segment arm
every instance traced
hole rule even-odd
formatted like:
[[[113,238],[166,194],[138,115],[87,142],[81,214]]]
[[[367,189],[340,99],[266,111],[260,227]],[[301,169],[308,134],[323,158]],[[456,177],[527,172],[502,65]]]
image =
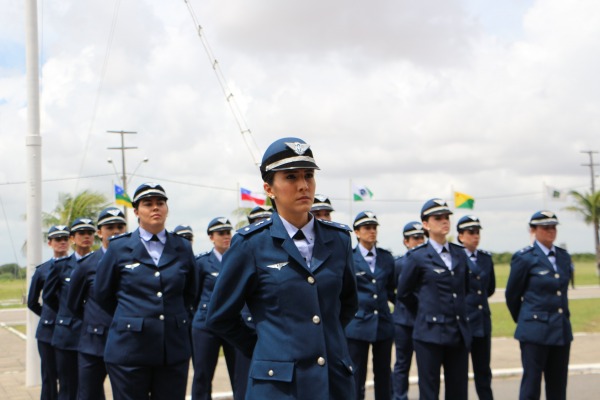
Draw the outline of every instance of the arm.
[[[494,265],[493,261],[490,256],[490,261],[491,265],[488,286],[487,291],[488,289],[488,297],[491,297],[495,292],[496,286],[496,282]]]
[[[59,272],[60,265],[61,265],[66,261],[62,260],[58,260],[51,263],[48,275],[43,287],[42,296],[43,301],[45,305],[46,305],[56,313],[59,308],[59,293],[62,285],[61,278]]]
[[[86,299],[89,287],[88,283],[86,278],[88,274],[88,269],[86,264],[82,265],[80,263],[79,267],[74,269],[71,275],[71,282],[67,297],[67,306],[72,313],[78,318],[82,318],[84,309],[84,300]]]
[[[354,271],[354,263],[353,254],[351,246],[351,242],[348,235],[346,243],[345,255],[346,261],[344,270],[342,290],[340,294],[340,301],[341,305],[340,316],[340,321],[343,327],[347,326],[354,317],[356,312],[358,309],[358,299],[356,281],[356,277]]]
[[[94,284],[91,290],[91,294],[97,302],[105,311],[111,315],[113,315],[117,305],[117,294],[120,278],[118,268],[118,251],[115,251],[114,243],[113,246],[110,246],[100,261],[98,265]]]
[[[38,267],[35,272],[32,278],[28,294],[27,303],[27,307],[38,316],[41,316],[42,306],[40,303],[40,296],[44,283],[40,270],[43,267]]]
[[[418,300],[415,294],[419,279],[419,272],[416,257],[409,251],[403,259],[403,261],[400,275],[398,279],[397,294],[397,299],[404,304],[411,313],[416,314],[418,305]]]
[[[390,269],[390,273],[387,279],[386,286],[387,298],[390,303],[395,304],[396,298],[396,292],[395,294],[397,283],[397,278],[393,256],[389,253],[386,259]]]
[[[188,260],[187,262],[188,268],[188,272],[185,284],[184,295],[184,303],[186,308],[190,314],[190,318],[193,318],[193,315],[198,304],[199,297],[199,293],[197,281],[197,273],[196,262],[191,246],[186,246],[186,256]]]
[[[527,284],[529,267],[526,258],[521,254],[517,253],[512,256],[510,267],[510,271],[505,293],[506,303],[509,310],[514,321],[517,323],[522,301],[521,300]]]

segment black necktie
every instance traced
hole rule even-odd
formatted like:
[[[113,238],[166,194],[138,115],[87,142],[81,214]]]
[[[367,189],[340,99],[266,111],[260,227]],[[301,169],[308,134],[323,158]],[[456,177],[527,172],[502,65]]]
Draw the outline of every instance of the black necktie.
[[[367,254],[367,257],[373,257],[374,255],[370,250]]]
[[[159,241],[159,239],[157,235],[155,233],[150,239],[150,241]]]
[[[554,251],[550,251],[547,256],[550,257],[554,257],[555,255]]]
[[[441,253],[448,253],[448,251],[446,247],[443,247],[441,251]]]
[[[302,230],[299,230],[294,234],[293,239],[296,240],[302,240],[306,239],[305,235],[303,234]]]

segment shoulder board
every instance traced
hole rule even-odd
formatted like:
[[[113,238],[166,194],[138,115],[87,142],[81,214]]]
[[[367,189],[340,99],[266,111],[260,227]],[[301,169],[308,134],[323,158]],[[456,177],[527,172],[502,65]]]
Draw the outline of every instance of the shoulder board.
[[[62,262],[67,260],[71,258],[71,255],[66,255],[68,256],[64,256],[59,258],[54,259],[55,264],[57,262]]]
[[[236,233],[240,234],[243,236],[245,236],[261,230],[271,225],[273,221],[272,218],[266,218],[268,219],[261,220],[252,224],[251,224],[239,229]]]
[[[89,257],[96,252],[94,251],[91,252],[85,255],[78,260],[77,261],[78,263],[81,262]]]
[[[133,232],[127,232],[125,233],[111,237],[110,239],[109,237],[109,241],[111,241],[126,237],[130,237],[132,233]]]
[[[488,256],[492,256],[492,253],[486,250],[478,249],[477,248],[477,252],[480,253],[484,254]]]
[[[391,255],[393,253],[390,250],[383,248],[376,247],[376,248],[378,252],[381,251],[383,253],[387,253]]]
[[[315,219],[316,221],[322,225],[344,231],[351,232],[352,230],[348,225],[333,221],[324,220],[320,219]]]
[[[427,244],[427,242],[425,242],[421,244],[417,246],[416,246],[408,251],[407,254],[415,251],[420,250],[425,248]]]
[[[459,243],[455,243],[449,242],[449,245],[452,246],[462,249],[464,249],[464,245],[463,245]]]
[[[209,254],[210,256],[211,251],[204,251],[206,252],[199,253],[195,258],[197,259],[208,256]]]
[[[531,245],[528,246],[523,248],[516,253],[521,254],[526,253],[531,251],[535,248]]]

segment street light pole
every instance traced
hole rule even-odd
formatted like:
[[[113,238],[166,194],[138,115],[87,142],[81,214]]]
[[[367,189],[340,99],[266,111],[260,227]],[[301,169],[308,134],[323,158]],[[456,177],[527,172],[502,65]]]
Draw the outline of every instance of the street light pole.
[[[137,134],[137,132],[131,131],[126,131],[120,130],[122,131],[106,131],[109,133],[115,133],[121,135],[121,147],[108,147],[108,149],[115,150],[121,150],[122,164],[122,186],[125,193],[127,193],[127,184],[126,167],[125,154],[125,150],[133,149],[137,149],[137,147],[126,147],[124,143],[124,138],[125,134]],[[128,221],[128,213],[127,206],[124,206],[124,212],[125,220]]]

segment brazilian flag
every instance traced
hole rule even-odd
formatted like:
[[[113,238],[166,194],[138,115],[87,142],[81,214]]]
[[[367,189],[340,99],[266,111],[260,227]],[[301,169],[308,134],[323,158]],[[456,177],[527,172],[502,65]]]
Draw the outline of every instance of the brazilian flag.
[[[474,208],[474,203],[475,201],[473,197],[467,194],[458,192],[454,192],[454,198],[455,208],[472,209]]]

